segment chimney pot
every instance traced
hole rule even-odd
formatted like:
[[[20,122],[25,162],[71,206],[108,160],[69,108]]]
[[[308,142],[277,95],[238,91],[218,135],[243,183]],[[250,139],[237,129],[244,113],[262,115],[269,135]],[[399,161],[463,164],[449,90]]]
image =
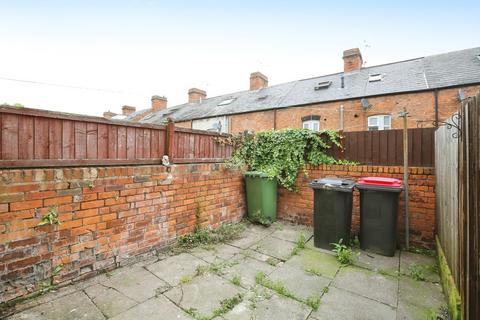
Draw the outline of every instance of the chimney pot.
[[[122,114],[124,115],[128,115],[136,111],[136,108],[132,106],[130,106],[124,105],[126,106],[122,106]]]
[[[207,95],[206,91],[196,88],[192,88],[188,90],[188,102],[191,103],[195,103],[200,102],[205,99]]]
[[[152,112],[155,112],[159,110],[166,109],[167,107],[167,98],[164,96],[153,95],[151,99],[152,104],[151,105]]]
[[[256,90],[267,87],[268,85],[268,77],[260,72],[252,72],[250,76],[250,90]]]
[[[116,113],[109,111],[107,111],[103,113],[103,117],[107,119],[112,119],[116,114]]]
[[[359,48],[354,48],[346,50],[343,52],[344,68],[344,72],[349,72],[359,70],[361,69],[363,62],[362,56],[360,51]]]

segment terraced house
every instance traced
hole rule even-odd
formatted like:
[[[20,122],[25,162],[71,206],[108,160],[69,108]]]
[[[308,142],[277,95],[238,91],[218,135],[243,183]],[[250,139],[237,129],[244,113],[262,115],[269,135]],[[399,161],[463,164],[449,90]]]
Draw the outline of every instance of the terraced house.
[[[250,130],[256,131],[272,129],[291,128],[328,129],[349,131],[382,130],[402,127],[402,119],[397,116],[405,107],[409,113],[408,126],[416,128],[418,121],[433,120],[426,125],[434,126],[433,121],[441,121],[446,119],[459,108],[463,98],[474,93],[480,89],[480,47],[462,50],[363,68],[362,54],[358,48],[343,51],[344,68],[343,72],[269,86],[267,76],[259,72],[255,72],[250,75],[249,90],[208,98],[206,91],[196,88],[189,89],[187,103],[167,108],[167,98],[153,95],[151,108],[137,111],[133,107],[123,106],[123,115],[116,115],[109,112],[105,113],[105,117],[147,123],[160,124],[166,122],[167,118],[173,119],[177,126],[198,129],[218,131],[226,133],[234,133]]]

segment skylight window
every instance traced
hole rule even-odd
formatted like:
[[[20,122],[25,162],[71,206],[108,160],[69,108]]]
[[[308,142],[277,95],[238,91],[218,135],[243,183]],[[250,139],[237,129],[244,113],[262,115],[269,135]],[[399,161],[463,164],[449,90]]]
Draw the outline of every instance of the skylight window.
[[[318,90],[319,90],[327,88],[331,85],[331,81],[322,81],[324,82],[319,82],[315,87],[316,92]]]
[[[232,103],[235,99],[236,98],[232,98],[224,100],[219,103],[218,102],[218,106],[228,105]]]
[[[381,81],[383,77],[382,78],[382,74],[373,74],[369,75],[369,82],[376,82]]]

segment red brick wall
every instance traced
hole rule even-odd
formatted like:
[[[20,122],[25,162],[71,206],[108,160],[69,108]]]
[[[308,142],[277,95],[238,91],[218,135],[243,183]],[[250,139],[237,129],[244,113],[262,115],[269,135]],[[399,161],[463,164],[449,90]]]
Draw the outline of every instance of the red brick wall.
[[[276,117],[273,110],[234,115],[230,116],[231,129],[229,133],[237,133],[246,130],[260,131],[273,129],[276,121],[276,129],[293,128],[302,128],[302,117],[310,115],[317,115],[321,117],[320,125],[321,129],[340,130],[340,106],[344,105],[344,131],[358,131],[367,130],[367,118],[374,115],[385,114],[392,116],[392,128],[399,129],[403,127],[403,120],[397,116],[405,106],[409,112],[408,127],[417,128],[417,120],[435,120],[435,105],[434,90],[426,92],[395,94],[368,98],[371,108],[364,110],[361,105],[360,99],[320,103],[306,106],[292,107],[276,110]],[[439,108],[439,120],[447,120],[460,106],[458,99],[458,88],[439,90],[438,98]],[[463,87],[466,96],[472,95],[479,90],[480,86]],[[425,126],[432,126],[432,123],[426,123]]]
[[[255,131],[270,130],[274,129],[275,111],[271,110],[256,112],[241,114],[234,115],[230,116],[230,133],[238,133],[247,130]]]
[[[337,177],[355,179],[367,176],[382,176],[403,179],[403,167],[361,166],[343,166],[337,165],[329,166],[325,165],[317,167],[309,167],[309,177],[300,174],[297,182],[299,193],[290,192],[280,187],[278,195],[278,214],[279,218],[302,224],[313,225],[313,192],[308,184],[314,179],[328,177]],[[410,243],[414,246],[434,248],[435,219],[435,181],[434,168],[410,168],[409,189],[409,209]],[[352,232],[356,234],[359,232],[359,192],[355,190],[353,205]],[[404,198],[403,191],[400,197],[398,228],[398,237],[399,243],[403,243],[404,226],[403,222]]]
[[[239,172],[225,170],[222,164],[176,165],[168,169],[162,166],[114,167],[10,170],[0,170],[0,303],[24,295],[36,289],[40,283],[49,279],[55,266],[63,264],[63,268],[55,280],[59,283],[91,276],[103,269],[109,269],[132,260],[136,256],[164,246],[176,238],[193,230],[196,221],[195,212],[200,209],[202,225],[215,227],[224,222],[237,221],[242,218],[245,210],[244,205],[243,181]],[[52,206],[59,214],[61,225],[38,226],[41,218]]]

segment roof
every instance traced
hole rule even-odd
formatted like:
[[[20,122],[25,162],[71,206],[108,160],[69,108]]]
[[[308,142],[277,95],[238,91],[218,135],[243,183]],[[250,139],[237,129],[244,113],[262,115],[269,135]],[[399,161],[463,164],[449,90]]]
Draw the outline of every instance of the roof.
[[[343,72],[280,84],[257,90],[238,92],[205,99],[197,103],[188,103],[161,110],[143,117],[140,122],[161,124],[167,117],[171,117],[176,121],[183,121],[257,111],[282,108],[317,103],[397,93],[401,93],[480,83],[480,47],[468,49],[375,66],[363,68],[359,70],[345,73]],[[324,81],[331,81],[330,86],[315,91],[315,86]],[[369,82],[369,76],[375,74],[382,74],[382,81]],[[221,102],[232,99],[231,103],[222,105]],[[342,87],[342,77],[344,86]]]

